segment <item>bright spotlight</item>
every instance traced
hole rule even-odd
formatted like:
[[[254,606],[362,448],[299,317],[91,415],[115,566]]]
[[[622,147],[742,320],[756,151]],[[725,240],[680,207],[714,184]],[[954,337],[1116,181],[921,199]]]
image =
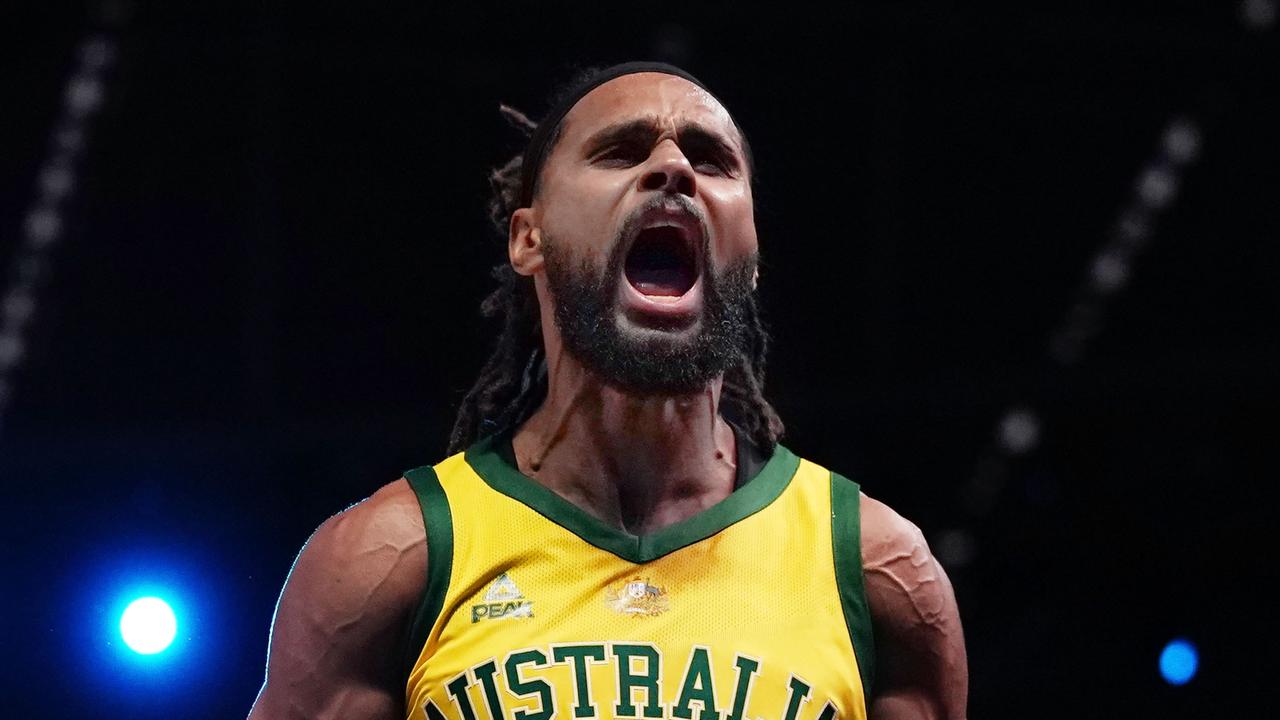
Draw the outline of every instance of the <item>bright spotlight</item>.
[[[1163,677],[1169,684],[1177,686],[1184,685],[1194,677],[1198,668],[1198,653],[1194,644],[1187,640],[1182,638],[1173,640],[1166,644],[1160,655],[1159,662],[1160,671]]]
[[[144,655],[152,655],[165,651],[172,643],[177,633],[177,619],[170,605],[164,600],[158,597],[151,596],[136,599],[127,606],[120,619],[120,633],[126,645],[135,652]]]

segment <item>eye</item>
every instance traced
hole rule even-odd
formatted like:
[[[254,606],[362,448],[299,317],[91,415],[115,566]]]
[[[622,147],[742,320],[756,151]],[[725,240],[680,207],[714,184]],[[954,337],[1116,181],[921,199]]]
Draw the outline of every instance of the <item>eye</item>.
[[[698,172],[719,175],[729,175],[733,164],[719,153],[715,152],[697,152],[688,154],[690,163]]]
[[[594,161],[608,166],[627,167],[636,165],[644,161],[648,156],[647,150],[637,145],[629,143],[619,143],[605,148],[595,156]]]
[[[693,163],[694,168],[700,172],[705,172],[709,174],[726,174],[727,170],[723,162],[717,159],[701,159]]]

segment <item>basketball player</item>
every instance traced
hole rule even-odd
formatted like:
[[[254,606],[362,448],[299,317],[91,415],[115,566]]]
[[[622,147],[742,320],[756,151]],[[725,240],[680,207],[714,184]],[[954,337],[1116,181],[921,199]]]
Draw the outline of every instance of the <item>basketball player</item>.
[[[836,718],[963,718],[966,712],[967,666],[959,616],[949,581],[914,525],[860,491],[857,484],[793,454],[778,442],[783,424],[761,393],[766,339],[756,306],[757,260],[749,146],[729,112],[696,78],[673,66],[634,62],[588,74],[566,89],[519,158],[495,173],[495,213],[509,251],[485,310],[505,323],[497,348],[461,407],[448,460],[415,470],[322,524],[303,549],[282,592],[272,629],[266,680],[249,717],[253,720],[344,718],[496,719],[679,718],[683,720],[832,720]]]

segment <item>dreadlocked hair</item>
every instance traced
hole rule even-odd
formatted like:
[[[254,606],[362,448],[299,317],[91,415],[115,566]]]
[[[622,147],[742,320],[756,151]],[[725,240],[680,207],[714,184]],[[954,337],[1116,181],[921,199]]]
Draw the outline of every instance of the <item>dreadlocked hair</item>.
[[[492,352],[460,406],[450,438],[448,455],[463,451],[480,438],[523,422],[543,402],[546,392],[545,368],[540,314],[532,278],[517,274],[507,261],[494,266],[491,275],[499,285],[480,304],[483,317],[501,319],[502,327]],[[784,432],[784,424],[772,405],[764,398],[765,364],[770,339],[754,293],[745,308],[745,343],[737,361],[724,375],[721,393],[721,413],[738,425],[755,446],[771,454]],[[503,240],[507,239],[511,216],[520,205],[522,157],[519,153],[504,165],[491,171],[489,178],[492,193],[487,209],[492,226]],[[506,105],[498,107],[504,119],[528,138],[537,126],[526,115]],[[554,145],[561,128],[555,128],[549,144]]]
[[[499,285],[481,303],[481,314],[486,318],[501,318],[502,328],[491,354],[473,385],[463,398],[451,435],[448,452],[452,454],[465,449],[481,437],[524,419],[534,402],[540,402],[543,397],[531,397],[537,390],[531,376],[536,370],[542,350],[541,325],[538,305],[532,279],[518,274],[506,261],[493,267],[491,274]],[[492,193],[487,209],[491,224],[500,237],[506,238],[511,216],[520,203],[522,155],[518,154],[503,166],[490,172],[489,181]],[[537,126],[526,115],[506,105],[500,105],[501,115],[515,128],[529,137]]]

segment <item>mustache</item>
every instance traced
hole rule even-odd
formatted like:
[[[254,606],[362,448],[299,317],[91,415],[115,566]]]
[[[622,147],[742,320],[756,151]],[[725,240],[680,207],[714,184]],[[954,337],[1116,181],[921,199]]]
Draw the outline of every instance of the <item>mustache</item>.
[[[710,241],[710,231],[705,213],[686,196],[681,194],[662,194],[652,196],[630,212],[616,234],[614,240],[613,254],[618,254],[628,244],[627,240],[634,237],[638,232],[642,217],[648,212],[660,209],[669,212],[683,212],[693,217],[699,226],[702,246],[699,250],[706,256],[705,252]]]

